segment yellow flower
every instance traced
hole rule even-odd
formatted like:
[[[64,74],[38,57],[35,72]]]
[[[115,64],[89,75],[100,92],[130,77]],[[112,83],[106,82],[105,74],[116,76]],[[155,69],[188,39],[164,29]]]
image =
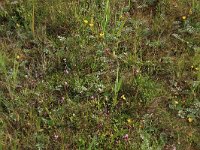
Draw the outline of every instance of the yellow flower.
[[[86,20],[82,21],[86,24],[88,24],[88,20]]]
[[[198,67],[191,66],[191,69],[195,69],[193,70],[197,71],[200,69]]]
[[[126,99],[125,95],[123,95],[120,97],[124,100],[126,100]]]
[[[127,119],[127,121],[130,125],[132,123],[132,119],[128,118],[130,119]]]
[[[176,106],[178,103],[178,101],[175,101]]]
[[[189,123],[193,122],[193,119],[189,117],[188,120]]]
[[[19,54],[18,56],[17,54],[16,59],[18,59],[19,61],[20,57]]]
[[[188,18],[186,16],[182,16],[182,19],[185,20]]]
[[[104,32],[100,33],[100,37],[104,37],[104,33],[102,33]]]
[[[95,25],[92,23],[90,23],[89,26],[92,27]]]

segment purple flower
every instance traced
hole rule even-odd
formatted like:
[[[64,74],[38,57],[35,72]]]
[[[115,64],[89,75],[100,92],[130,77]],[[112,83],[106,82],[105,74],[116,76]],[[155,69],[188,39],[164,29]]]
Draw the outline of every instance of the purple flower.
[[[123,137],[124,140],[127,141],[128,141],[129,137],[128,138],[128,134],[125,134]]]

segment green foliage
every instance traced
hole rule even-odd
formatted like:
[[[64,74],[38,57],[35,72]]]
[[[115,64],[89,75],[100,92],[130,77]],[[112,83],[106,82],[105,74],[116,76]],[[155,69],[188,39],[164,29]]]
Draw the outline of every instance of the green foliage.
[[[200,26],[199,22],[200,14],[200,5],[198,0],[188,1],[184,0],[180,1],[168,0],[161,1],[155,0],[130,0],[126,1],[120,0],[80,0],[76,1],[66,0],[12,0],[0,1],[0,149],[127,149],[188,149],[200,149],[199,140],[199,132],[200,107],[199,103],[200,91]]]
[[[152,139],[151,135],[144,131],[141,131],[140,136],[142,140],[141,146],[140,149],[143,150],[148,150],[146,149],[151,150],[162,150],[163,148],[163,144],[164,144],[162,140],[161,141],[157,141]]]
[[[141,102],[145,104],[149,104],[153,99],[160,96],[164,94],[163,92],[162,94],[162,88],[161,86],[157,84],[153,81],[147,76],[139,76],[134,80],[134,84],[137,88],[137,92],[138,98]]]
[[[119,67],[118,65],[117,71],[115,83],[114,88],[114,95],[113,102],[113,106],[117,106],[116,105],[118,102],[118,94],[121,88],[122,82],[122,80],[119,76]]]

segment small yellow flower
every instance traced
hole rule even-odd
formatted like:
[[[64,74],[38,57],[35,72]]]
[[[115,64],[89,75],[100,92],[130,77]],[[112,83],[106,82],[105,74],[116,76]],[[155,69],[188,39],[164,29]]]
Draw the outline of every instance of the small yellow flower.
[[[18,56],[17,54],[16,59],[18,59],[19,61],[20,57],[19,54]]]
[[[189,117],[188,120],[189,123],[193,122],[193,119]]]
[[[128,118],[130,119],[127,119],[127,121],[130,125],[132,123],[132,119]]]
[[[104,32],[100,33],[100,37],[104,37],[104,33],[102,33]]]
[[[178,101],[175,101],[176,106],[178,103]]]
[[[198,71],[200,69],[196,67],[195,70]]]
[[[92,27],[95,25],[92,23],[90,23],[89,26]]]
[[[123,15],[119,15],[121,16],[118,18],[123,19]]]
[[[182,19],[185,20],[188,18],[186,16],[182,16]]]
[[[124,100],[126,100],[126,99],[125,95],[123,95],[120,97]]]
[[[88,20],[86,20],[82,21],[86,24],[88,24]]]

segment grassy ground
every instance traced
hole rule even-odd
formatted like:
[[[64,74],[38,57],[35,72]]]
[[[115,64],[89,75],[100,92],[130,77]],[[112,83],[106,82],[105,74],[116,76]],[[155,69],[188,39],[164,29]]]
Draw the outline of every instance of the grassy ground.
[[[200,5],[199,0],[109,0],[20,0],[13,1],[8,0],[0,0],[0,149],[40,149],[86,149],[91,150],[95,149],[168,150],[200,150]]]

